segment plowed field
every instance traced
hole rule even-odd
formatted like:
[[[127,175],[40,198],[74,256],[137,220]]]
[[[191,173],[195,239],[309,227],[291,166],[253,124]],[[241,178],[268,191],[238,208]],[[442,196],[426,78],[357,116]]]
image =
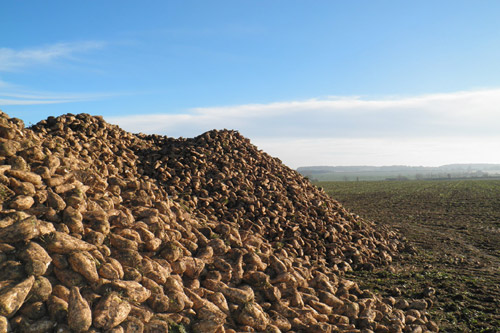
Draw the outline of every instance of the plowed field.
[[[463,181],[352,182],[323,182],[317,183],[348,209],[366,219],[375,221],[380,225],[389,225],[401,232],[414,247],[415,251],[396,259],[392,269],[380,269],[370,272],[356,272],[354,276],[362,285],[377,289],[385,295],[402,293],[408,297],[417,297],[421,294],[435,292],[433,299],[435,303],[431,311],[443,332],[500,332],[500,180],[467,180]]]

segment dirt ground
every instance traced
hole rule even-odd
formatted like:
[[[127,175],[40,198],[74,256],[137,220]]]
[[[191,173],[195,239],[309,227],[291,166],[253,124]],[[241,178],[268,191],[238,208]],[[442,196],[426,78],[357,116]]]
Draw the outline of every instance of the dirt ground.
[[[356,272],[350,276],[362,285],[376,290],[385,295],[402,295],[412,298],[418,298],[436,292],[430,297],[434,304],[430,311],[443,332],[500,332],[500,180],[462,180],[458,181],[354,182],[324,182],[316,183],[352,212],[379,225],[388,225],[398,230],[409,242],[415,250],[396,258],[391,269],[380,268],[372,272]]]

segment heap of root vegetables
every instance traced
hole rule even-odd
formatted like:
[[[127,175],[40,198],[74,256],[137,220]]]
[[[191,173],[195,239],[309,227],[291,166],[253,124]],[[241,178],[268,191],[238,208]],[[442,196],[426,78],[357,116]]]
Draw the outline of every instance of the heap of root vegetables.
[[[210,131],[192,139],[176,139],[155,135],[131,134],[96,117],[85,114],[51,117],[28,129],[21,121],[0,112],[0,326],[0,332],[334,332],[407,332],[438,331],[427,313],[429,301],[383,298],[343,277],[345,271],[387,265],[404,246],[392,231],[380,229],[352,214],[296,172],[259,150],[236,131]]]

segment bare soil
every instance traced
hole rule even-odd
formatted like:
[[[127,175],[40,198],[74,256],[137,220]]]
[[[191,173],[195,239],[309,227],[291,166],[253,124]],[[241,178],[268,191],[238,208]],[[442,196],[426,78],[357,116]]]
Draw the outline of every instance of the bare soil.
[[[443,332],[500,332],[500,180],[462,180],[456,181],[357,182],[323,182],[317,183],[349,210],[380,225],[388,225],[396,229],[409,241],[411,251],[394,260],[392,268],[375,270],[370,272],[354,272],[351,277],[357,280],[362,286],[374,289],[385,295],[402,295],[411,298],[420,298],[422,294],[435,292],[431,299],[434,303],[430,311]]]

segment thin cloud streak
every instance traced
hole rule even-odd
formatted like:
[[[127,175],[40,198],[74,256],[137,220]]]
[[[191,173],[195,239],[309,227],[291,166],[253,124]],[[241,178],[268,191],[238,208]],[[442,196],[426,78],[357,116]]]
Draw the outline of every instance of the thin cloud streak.
[[[35,93],[23,92],[19,93],[13,92],[0,92],[0,106],[11,105],[33,105],[56,104],[66,103],[87,102],[124,95],[125,94],[113,93],[107,93],[109,94],[101,93],[74,94],[66,93],[66,94],[46,92],[33,92]]]
[[[143,92],[127,92],[105,93],[68,93],[46,92],[29,92],[25,91],[15,92],[4,92],[0,91],[0,106],[13,105],[35,105],[54,104],[88,102],[119,97],[143,94]]]
[[[32,48],[20,50],[16,50],[9,48],[0,48],[0,71],[14,71],[26,67],[42,64],[48,64],[59,59],[70,59],[75,60],[75,55],[81,53],[104,47],[105,43],[101,41],[82,41],[84,42],[61,43],[52,44],[37,48]]]
[[[88,101],[90,100],[52,100],[48,99],[40,100],[26,100],[6,99],[0,99],[0,105],[36,105],[55,104],[70,103]]]
[[[53,104],[70,103],[76,101],[64,100],[25,100],[5,99],[0,99],[0,105],[34,105]]]
[[[121,92],[99,93],[92,92],[86,93],[66,93],[43,91],[30,91],[22,88],[22,87],[6,84],[7,90],[1,91],[0,89],[0,106],[7,105],[32,105],[55,104],[68,103],[87,102],[118,97],[129,96],[140,94],[144,94],[145,92],[136,91],[134,92]],[[2,81],[0,81],[0,88],[1,86]]]
[[[57,43],[40,47],[17,50],[9,48],[0,48],[0,72],[18,71],[24,68],[30,67],[47,65],[61,60],[78,61],[77,55],[90,51],[104,47],[107,43],[100,41],[83,41],[79,42]],[[47,92],[33,92],[25,89],[21,86],[0,80],[0,106],[15,105],[32,105],[55,104],[80,102],[91,101],[109,97],[117,94],[90,93],[84,94],[53,93]]]

